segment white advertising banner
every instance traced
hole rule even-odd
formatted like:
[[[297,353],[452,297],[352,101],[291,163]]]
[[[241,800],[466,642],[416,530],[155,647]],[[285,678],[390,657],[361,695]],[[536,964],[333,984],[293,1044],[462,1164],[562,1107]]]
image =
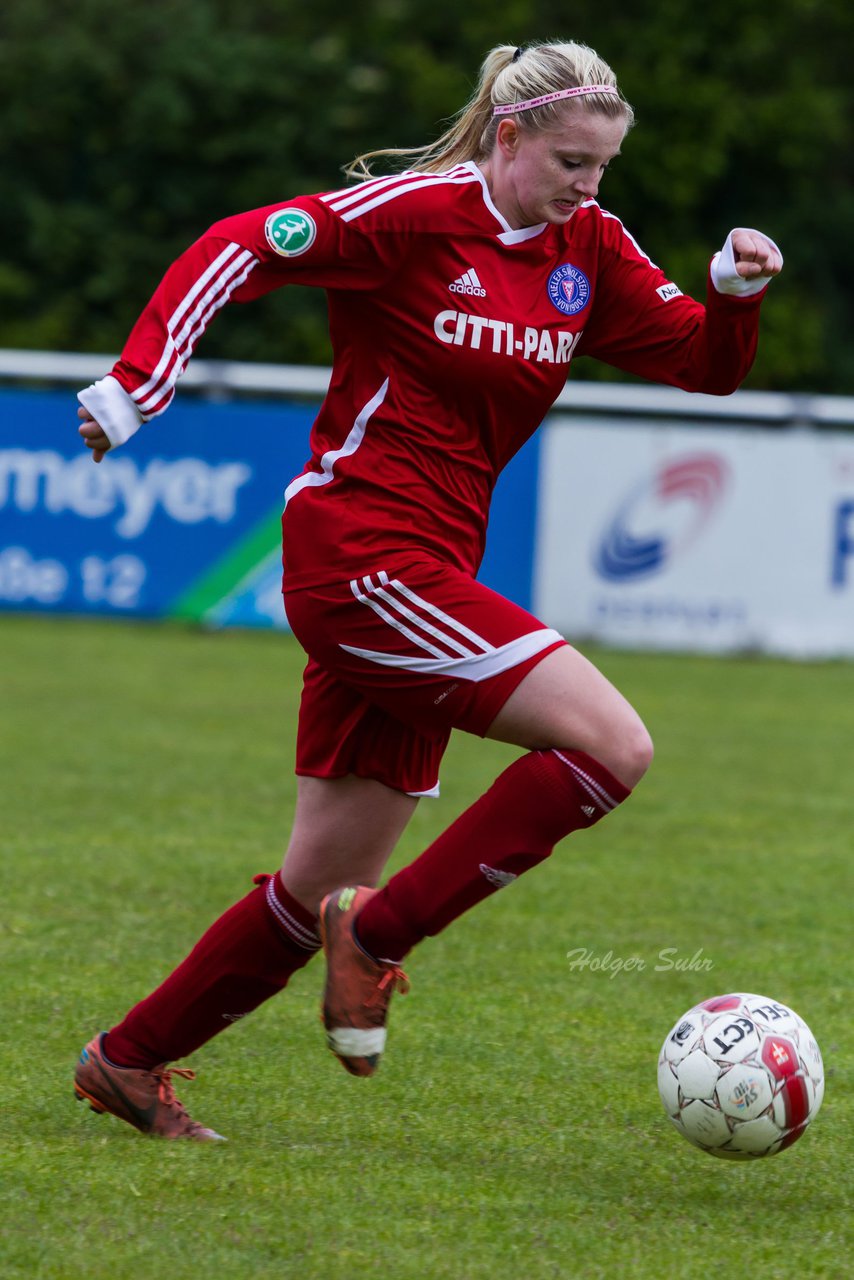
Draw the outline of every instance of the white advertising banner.
[[[854,434],[733,426],[699,427],[665,421],[600,419],[586,422],[555,416],[545,425],[541,456],[538,536],[534,588],[535,613],[573,639],[589,638],[630,646],[715,652],[750,649],[799,657],[854,655]]]

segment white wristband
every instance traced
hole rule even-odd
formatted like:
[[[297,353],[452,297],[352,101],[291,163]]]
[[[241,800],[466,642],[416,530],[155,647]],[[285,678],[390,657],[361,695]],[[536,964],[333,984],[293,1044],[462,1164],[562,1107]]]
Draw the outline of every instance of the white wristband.
[[[143,417],[132,398],[112,375],[108,375],[78,393],[78,400],[89,412],[101,428],[114,447],[125,443],[142,425]]]
[[[710,265],[710,271],[713,284],[718,293],[734,296],[746,297],[754,295],[765,289],[769,283],[769,278],[763,277],[747,279],[739,275],[737,271],[732,240],[733,232],[730,232],[721,251],[715,254]],[[768,237],[757,231],[756,234],[761,234],[779,253],[779,247]]]

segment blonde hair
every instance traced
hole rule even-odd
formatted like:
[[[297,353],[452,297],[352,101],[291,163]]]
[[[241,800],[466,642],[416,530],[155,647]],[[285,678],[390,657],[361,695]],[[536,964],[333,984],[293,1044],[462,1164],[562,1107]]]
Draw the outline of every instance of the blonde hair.
[[[495,106],[527,101],[564,89],[593,84],[617,87],[615,74],[593,49],[579,43],[554,41],[519,50],[513,45],[498,45],[488,53],[482,65],[476,92],[466,105],[452,120],[450,127],[434,142],[420,147],[378,149],[360,155],[344,169],[348,177],[363,179],[372,176],[370,165],[376,159],[416,160],[420,172],[437,173],[463,162],[483,160],[492,152],[499,120],[492,114]],[[634,123],[634,113],[628,102],[618,93],[588,94],[576,100],[585,109],[613,119],[624,118],[627,130]],[[563,102],[556,102],[514,114],[513,118],[520,130],[533,131],[551,128],[560,122]]]

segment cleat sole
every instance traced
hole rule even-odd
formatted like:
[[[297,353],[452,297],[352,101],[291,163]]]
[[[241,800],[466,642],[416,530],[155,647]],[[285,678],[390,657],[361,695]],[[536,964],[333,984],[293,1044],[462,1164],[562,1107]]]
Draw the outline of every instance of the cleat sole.
[[[89,1102],[90,1110],[99,1115],[105,1113],[106,1107],[87,1094],[76,1085],[74,1091],[75,1097],[78,1102]]]

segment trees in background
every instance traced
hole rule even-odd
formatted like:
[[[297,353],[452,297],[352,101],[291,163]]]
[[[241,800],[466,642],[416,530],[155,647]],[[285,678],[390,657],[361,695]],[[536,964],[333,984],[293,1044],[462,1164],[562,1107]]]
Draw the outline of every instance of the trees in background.
[[[240,0],[156,0],[129,7],[98,0],[8,0],[0,17],[0,138],[0,346],[114,351],[168,263],[211,222],[228,213],[340,184],[340,165],[371,146],[416,145],[433,137],[469,95],[483,54],[492,44],[567,36],[594,45],[613,65],[639,120],[600,197],[685,290],[702,296],[708,259],[733,224],[759,226],[780,242],[787,264],[766,314],[763,343],[749,386],[853,393],[850,300],[854,281],[850,58],[854,52],[854,9],[844,0],[779,0],[772,10],[755,0],[698,6],[689,0],[664,0],[620,10],[593,0],[576,0],[569,10],[551,0],[507,0],[498,13],[488,0],[371,0],[343,9],[338,0]],[[294,288],[227,312],[204,338],[204,356],[324,364],[329,357],[322,295]],[[582,376],[613,376],[585,361]]]

